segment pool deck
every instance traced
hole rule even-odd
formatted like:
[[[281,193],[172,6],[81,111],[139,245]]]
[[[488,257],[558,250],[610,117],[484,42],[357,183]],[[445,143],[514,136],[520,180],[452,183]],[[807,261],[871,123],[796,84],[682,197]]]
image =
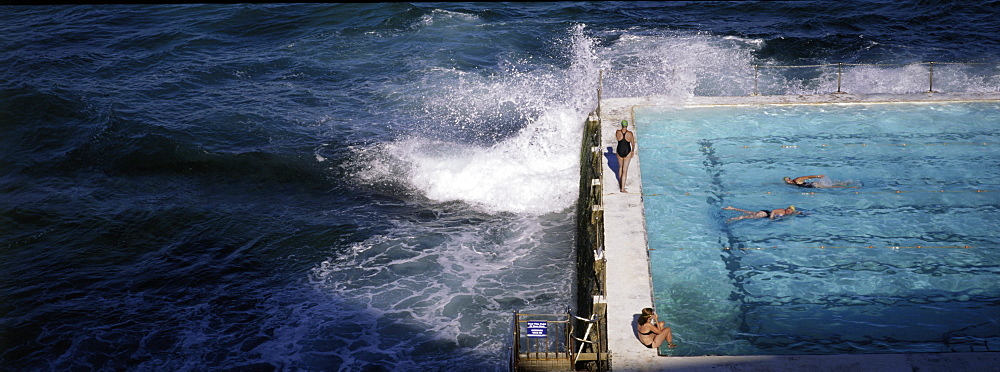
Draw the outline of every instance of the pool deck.
[[[635,320],[642,308],[653,307],[652,289],[642,191],[640,160],[642,152],[641,125],[630,125],[636,136],[636,154],[631,162],[626,187],[628,193],[619,193],[616,171],[609,166],[609,147],[615,147],[614,131],[620,128],[620,120],[627,119],[633,124],[632,107],[682,105],[687,107],[725,105],[862,103],[866,104],[912,102],[961,102],[1000,101],[1000,93],[963,93],[957,94],[927,93],[907,95],[862,95],[840,94],[801,96],[695,97],[683,101],[655,98],[606,99],[602,101],[601,113],[602,149],[604,153],[604,196],[607,320],[609,349],[612,371],[775,371],[798,370],[827,371],[1000,371],[1000,352],[884,354],[849,355],[739,356],[691,356],[679,357],[659,356],[656,350],[647,348],[638,341],[635,330]],[[673,328],[674,335],[682,334],[684,330]]]

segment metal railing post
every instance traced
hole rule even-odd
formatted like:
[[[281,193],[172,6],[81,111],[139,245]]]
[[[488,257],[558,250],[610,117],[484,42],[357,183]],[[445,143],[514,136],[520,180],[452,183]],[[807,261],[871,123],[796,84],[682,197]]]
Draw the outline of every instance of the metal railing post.
[[[839,94],[844,93],[841,91],[841,87],[842,67],[843,63],[838,63],[837,84],[837,92],[835,92]]]
[[[933,70],[934,62],[929,62],[929,89],[926,93],[934,93],[933,88]]]
[[[598,100],[597,108],[596,113],[597,111],[598,118],[600,121],[601,113],[602,90],[603,88],[603,74],[604,70],[602,69],[600,70],[599,71],[599,85],[597,90]]]
[[[512,341],[511,345],[510,354],[509,368],[513,371],[518,371],[519,367],[519,361],[520,349],[519,345],[520,341],[519,330],[519,318],[518,311],[515,309],[513,313]]]

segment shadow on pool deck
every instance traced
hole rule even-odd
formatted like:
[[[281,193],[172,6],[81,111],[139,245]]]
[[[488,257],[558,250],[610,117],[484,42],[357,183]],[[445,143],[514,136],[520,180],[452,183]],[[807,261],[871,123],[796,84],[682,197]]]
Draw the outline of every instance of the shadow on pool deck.
[[[619,164],[617,159],[617,155],[612,146],[607,146],[607,152],[604,153],[609,169],[614,173],[616,178],[616,182],[620,180],[620,175],[618,174]]]

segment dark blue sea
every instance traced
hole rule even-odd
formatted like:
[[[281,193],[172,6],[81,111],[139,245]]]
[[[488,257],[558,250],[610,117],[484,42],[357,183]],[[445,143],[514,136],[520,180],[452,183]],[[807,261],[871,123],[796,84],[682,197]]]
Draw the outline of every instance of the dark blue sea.
[[[618,79],[603,86],[604,97],[655,94],[676,97],[751,94],[755,65],[874,64],[854,67],[853,92],[920,93],[926,88],[903,77],[921,76],[919,62],[978,63],[942,70],[940,86],[949,91],[1000,91],[1000,2],[908,2],[903,1],[458,3],[0,6],[0,370],[122,370],[505,371],[511,312],[562,312],[575,305],[575,206],[579,182],[579,150],[583,120],[596,106],[601,70],[668,71]],[[791,71],[767,75],[772,94],[828,93],[829,73],[807,74]]]

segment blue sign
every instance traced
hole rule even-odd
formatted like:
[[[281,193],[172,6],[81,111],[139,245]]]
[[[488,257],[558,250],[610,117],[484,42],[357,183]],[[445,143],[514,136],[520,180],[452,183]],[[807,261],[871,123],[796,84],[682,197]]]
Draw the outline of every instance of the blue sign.
[[[543,338],[547,337],[547,321],[527,321],[527,337],[532,338]]]

